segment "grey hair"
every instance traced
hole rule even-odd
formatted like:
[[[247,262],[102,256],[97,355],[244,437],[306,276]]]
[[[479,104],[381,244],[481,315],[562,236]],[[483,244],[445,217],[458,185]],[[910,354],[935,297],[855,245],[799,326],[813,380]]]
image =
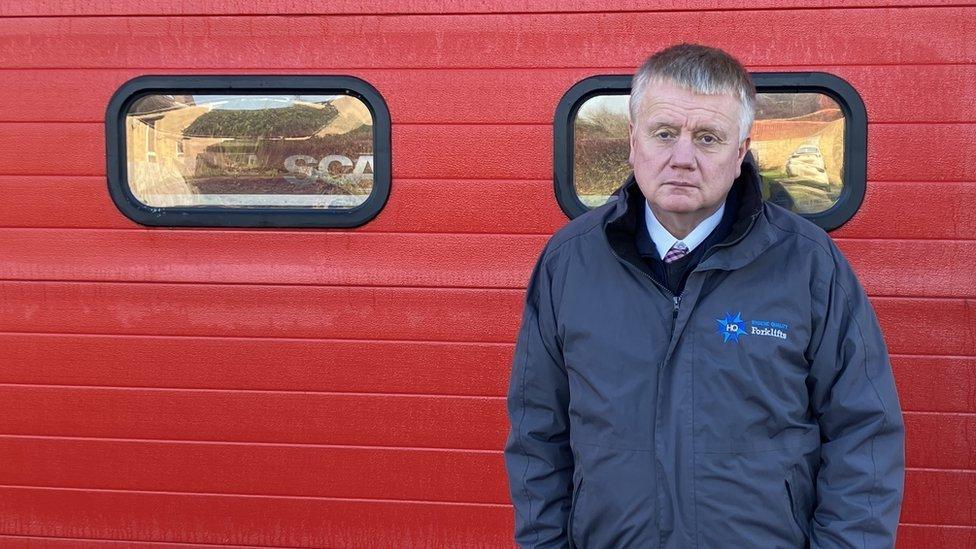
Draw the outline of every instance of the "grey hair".
[[[739,115],[740,143],[748,136],[755,116],[756,90],[749,74],[740,62],[722,50],[701,45],[683,43],[666,48],[648,57],[633,76],[629,106],[631,122],[636,122],[641,100],[648,84],[670,81],[695,93],[708,95],[728,93],[737,98],[741,106]]]

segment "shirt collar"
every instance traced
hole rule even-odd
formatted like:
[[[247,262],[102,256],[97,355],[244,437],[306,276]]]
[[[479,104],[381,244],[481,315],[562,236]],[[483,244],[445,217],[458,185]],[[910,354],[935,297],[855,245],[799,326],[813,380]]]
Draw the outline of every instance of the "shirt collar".
[[[675,238],[658,220],[650,208],[648,201],[644,200],[646,229],[657,250],[659,257],[663,259],[665,255],[679,239]],[[705,240],[712,231],[720,224],[725,208],[725,202],[723,201],[717,211],[702,221],[684,238],[679,240],[688,247],[689,253]]]

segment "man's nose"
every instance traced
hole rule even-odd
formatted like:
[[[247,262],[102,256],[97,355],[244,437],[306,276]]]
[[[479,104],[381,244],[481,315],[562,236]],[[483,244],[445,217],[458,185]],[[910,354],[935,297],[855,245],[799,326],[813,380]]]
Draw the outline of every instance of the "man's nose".
[[[695,169],[695,155],[694,144],[690,135],[686,134],[682,134],[675,143],[672,150],[671,161],[671,167],[677,169]]]

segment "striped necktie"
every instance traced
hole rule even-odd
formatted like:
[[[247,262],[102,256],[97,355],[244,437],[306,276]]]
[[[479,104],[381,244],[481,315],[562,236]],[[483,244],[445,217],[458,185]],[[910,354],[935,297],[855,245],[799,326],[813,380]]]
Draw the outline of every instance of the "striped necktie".
[[[689,251],[688,247],[682,242],[678,240],[668,251],[662,260],[666,263],[670,263],[685,256]]]

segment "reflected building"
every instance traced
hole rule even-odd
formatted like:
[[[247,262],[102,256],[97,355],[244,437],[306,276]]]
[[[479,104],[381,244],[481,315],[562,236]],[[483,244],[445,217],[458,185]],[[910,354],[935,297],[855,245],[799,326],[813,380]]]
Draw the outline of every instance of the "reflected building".
[[[194,206],[340,208],[351,208],[364,203],[372,189],[373,121],[371,111],[359,98],[345,95],[325,96],[250,95],[225,96],[149,94],[133,102],[125,116],[127,173],[129,189],[141,203],[155,207],[190,207]]]

